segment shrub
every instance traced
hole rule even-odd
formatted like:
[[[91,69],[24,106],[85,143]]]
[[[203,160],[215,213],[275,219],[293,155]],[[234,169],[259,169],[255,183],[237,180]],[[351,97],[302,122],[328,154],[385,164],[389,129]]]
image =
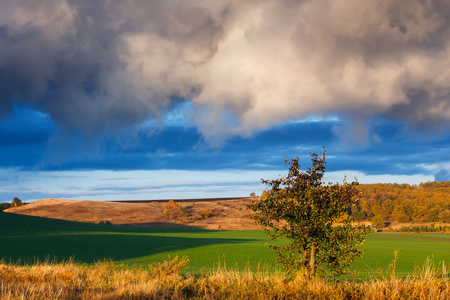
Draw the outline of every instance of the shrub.
[[[0,203],[0,212],[7,209],[11,207],[11,204],[9,203]]]
[[[382,217],[378,215],[371,220],[372,227],[373,226],[378,230],[380,230],[385,227],[385,223],[384,222],[383,217]]]
[[[179,204],[174,201],[175,200],[171,200],[168,202],[163,204],[163,214],[169,219],[175,219],[181,216],[185,213],[185,209]]]
[[[400,228],[393,231],[404,232],[418,232],[416,233],[425,232],[449,232],[450,230],[450,226],[441,225],[437,223],[435,223],[428,226],[427,225],[415,226],[403,226]]]
[[[212,214],[211,210],[205,210],[203,211],[202,211],[201,215],[203,219],[208,219]]]

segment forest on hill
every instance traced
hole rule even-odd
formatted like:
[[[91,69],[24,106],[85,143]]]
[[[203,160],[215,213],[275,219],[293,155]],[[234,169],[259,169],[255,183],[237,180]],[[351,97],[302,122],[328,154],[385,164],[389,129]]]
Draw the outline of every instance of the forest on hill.
[[[429,222],[450,223],[450,181],[444,181],[440,182],[431,182],[421,183],[417,185],[401,184],[362,184],[358,186],[361,192],[357,196],[360,200],[350,213],[356,221],[368,221],[377,216],[388,222],[408,223],[415,222]]]

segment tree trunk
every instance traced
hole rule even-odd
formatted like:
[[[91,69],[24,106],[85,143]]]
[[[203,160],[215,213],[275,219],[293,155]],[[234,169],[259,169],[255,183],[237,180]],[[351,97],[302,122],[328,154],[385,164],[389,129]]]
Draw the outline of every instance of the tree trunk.
[[[315,273],[315,252],[316,248],[314,242],[311,242],[310,254],[310,258],[309,273],[310,275],[314,275]]]

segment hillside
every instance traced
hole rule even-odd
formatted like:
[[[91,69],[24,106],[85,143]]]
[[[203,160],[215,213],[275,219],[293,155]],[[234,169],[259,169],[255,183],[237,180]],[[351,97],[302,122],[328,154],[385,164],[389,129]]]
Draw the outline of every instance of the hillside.
[[[432,182],[422,183],[418,185],[398,184],[365,184],[359,185],[361,192],[358,196],[360,200],[359,205],[352,210],[352,214],[355,220],[362,221],[370,220],[375,216],[380,216],[386,221],[398,223],[423,222],[431,222],[450,223],[450,181],[444,181],[442,182]]]
[[[260,228],[250,219],[252,213],[244,207],[252,201],[245,198],[218,201],[210,201],[174,202],[160,201],[141,203],[132,203],[53,199],[42,199],[26,205],[5,210],[5,212],[60,219],[82,222],[98,223],[103,222],[110,222],[111,224],[146,227],[188,227],[208,229],[228,229],[232,230],[245,229],[256,229]]]
[[[164,201],[144,202],[140,203],[120,202],[88,201],[51,199],[43,199],[27,205],[5,210],[6,212],[92,223],[109,222],[113,224],[146,227],[189,227],[209,229],[260,229],[249,217],[254,213],[246,209],[246,205],[252,201],[249,197],[240,199],[200,200],[170,202]],[[360,193],[356,196],[360,199],[358,205],[352,208],[351,213],[356,222],[370,222],[375,216],[379,216],[390,226],[396,227],[400,224],[437,223],[450,224],[450,182],[429,182],[418,185],[398,184],[362,184],[358,186]]]

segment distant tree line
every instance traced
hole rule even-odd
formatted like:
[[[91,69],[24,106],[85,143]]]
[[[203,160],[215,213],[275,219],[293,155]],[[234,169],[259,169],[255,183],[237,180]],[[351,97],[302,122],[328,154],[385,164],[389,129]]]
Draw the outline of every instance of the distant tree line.
[[[407,223],[418,222],[429,222],[450,223],[450,181],[442,182],[429,182],[416,185],[400,184],[359,184],[360,194],[356,196],[360,199],[350,212],[354,220],[359,221],[370,221],[374,220],[379,223],[381,220],[387,222]]]
[[[17,197],[14,197],[11,203],[0,203],[0,211],[2,211],[9,208],[13,207],[17,207],[27,204],[22,201],[22,200]]]

